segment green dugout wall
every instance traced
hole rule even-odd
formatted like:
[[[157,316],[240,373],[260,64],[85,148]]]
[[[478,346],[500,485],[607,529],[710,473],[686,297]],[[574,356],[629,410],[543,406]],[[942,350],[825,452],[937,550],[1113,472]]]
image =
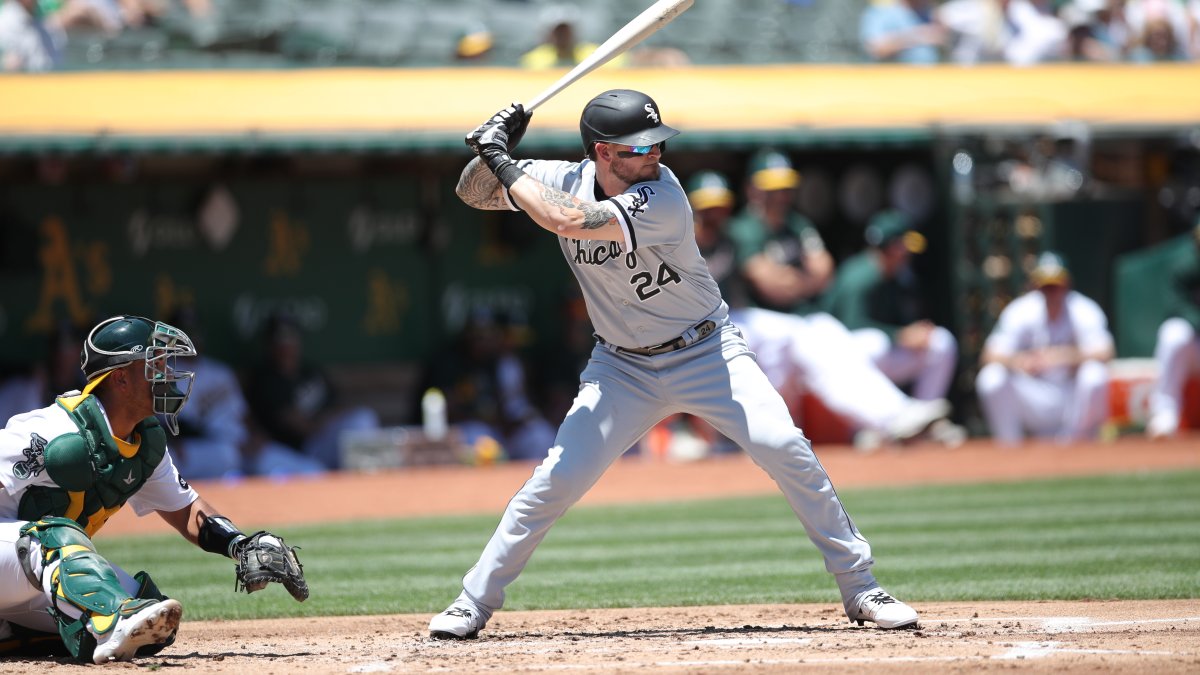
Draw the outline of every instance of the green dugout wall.
[[[131,312],[163,317],[180,303],[193,303],[200,311],[208,349],[240,366],[256,356],[257,333],[271,311],[291,311],[308,330],[307,352],[328,364],[421,360],[435,352],[474,313],[487,310],[550,332],[569,276],[552,237],[506,236],[512,216],[472,211],[453,196],[453,183],[440,176],[393,175],[364,177],[236,177],[225,180],[140,180],[129,185],[87,180],[62,186],[10,183],[0,187],[3,256],[0,348],[12,370],[38,358],[44,335],[64,320],[87,323],[111,314]]]

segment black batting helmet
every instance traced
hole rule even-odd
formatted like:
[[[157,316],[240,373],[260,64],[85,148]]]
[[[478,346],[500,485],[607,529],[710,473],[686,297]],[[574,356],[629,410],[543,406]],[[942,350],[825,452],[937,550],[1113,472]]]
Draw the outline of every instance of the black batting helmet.
[[[594,97],[585,107],[580,118],[580,131],[586,155],[591,153],[594,143],[601,142],[615,143],[636,146],[655,145],[677,135],[679,131],[663,123],[659,109],[654,100],[645,94],[634,90],[618,89],[604,92]]]

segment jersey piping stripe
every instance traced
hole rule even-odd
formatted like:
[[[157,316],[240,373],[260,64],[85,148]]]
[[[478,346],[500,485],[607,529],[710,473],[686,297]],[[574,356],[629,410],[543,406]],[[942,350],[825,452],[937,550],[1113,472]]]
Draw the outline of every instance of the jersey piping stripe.
[[[627,213],[621,204],[611,199],[609,200],[616,208],[620,217],[619,221],[626,236],[627,241],[629,244],[629,253],[637,249],[636,236],[632,220]]]

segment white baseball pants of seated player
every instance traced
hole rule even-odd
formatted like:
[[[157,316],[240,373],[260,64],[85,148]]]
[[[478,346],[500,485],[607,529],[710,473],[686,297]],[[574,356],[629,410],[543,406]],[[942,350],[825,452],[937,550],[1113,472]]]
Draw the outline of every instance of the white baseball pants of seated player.
[[[20,536],[20,529],[27,521],[0,520],[0,592],[0,623],[9,622],[32,629],[50,633],[58,633],[58,626],[55,620],[46,610],[51,606],[48,590],[32,585],[25,574],[17,554],[16,543]],[[110,563],[122,586],[131,596],[136,594],[139,585],[127,572]],[[68,603],[62,603],[62,608],[69,613],[72,609]],[[40,556],[40,549],[35,549],[31,555]]]
[[[1150,415],[1147,430],[1153,435],[1172,435],[1177,431],[1181,420],[1184,390],[1188,377],[1200,369],[1200,340],[1190,323],[1181,318],[1175,317],[1166,320],[1158,330],[1154,356],[1158,372],[1150,400]]]
[[[755,308],[739,308],[730,311],[730,319],[742,332],[760,367],[777,390],[786,391],[793,378],[820,399],[827,408],[846,419],[854,428],[886,432],[893,421],[903,413],[912,400],[873,364],[840,321],[825,312],[803,316]]]
[[[991,363],[982,368],[976,378],[977,394],[995,442],[1008,445],[1021,443],[1026,431],[1037,437],[1055,439],[1063,443],[1095,438],[1108,413],[1109,373],[1106,364],[1098,361],[1086,361],[1079,366],[1074,377],[1056,379],[1037,377],[1011,370],[999,363]]]
[[[944,327],[936,326],[932,331],[928,348],[920,351],[894,345],[886,333],[876,328],[861,328],[851,332],[856,343],[885,375],[895,383],[903,386],[911,384],[912,397],[923,400],[932,400],[946,397],[955,371],[958,355],[957,342],[952,333]]]
[[[873,563],[870,548],[845,511],[825,471],[802,432],[794,426],[784,402],[757,365],[739,330],[726,319],[710,336],[679,350],[654,356],[632,355],[610,345],[597,344],[582,375],[579,393],[560,428],[549,454],[509,503],[496,530],[475,566],[464,576],[464,592],[474,602],[492,612],[503,606],[506,587],[516,579],[554,522],[592,487],[606,469],[655,424],[674,412],[697,415],[740,446],[776,481],[807,533],[824,558],[826,569],[835,575],[844,604],[876,584],[870,569]]]

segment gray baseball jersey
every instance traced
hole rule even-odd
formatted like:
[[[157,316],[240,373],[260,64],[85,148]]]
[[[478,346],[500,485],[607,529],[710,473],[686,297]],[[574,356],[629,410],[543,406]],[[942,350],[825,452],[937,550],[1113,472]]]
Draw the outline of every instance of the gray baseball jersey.
[[[547,185],[555,186],[584,201],[601,201],[613,211],[622,229],[625,242],[587,241],[559,237],[560,246],[580,285],[595,332],[612,344],[627,347],[650,347],[674,339],[708,317],[719,323],[729,312],[695,242],[692,212],[685,193],[674,173],[662,165],[659,180],[637,183],[622,194],[608,198],[596,194],[595,164],[588,159],[581,162],[524,160],[517,163],[528,174]]]

